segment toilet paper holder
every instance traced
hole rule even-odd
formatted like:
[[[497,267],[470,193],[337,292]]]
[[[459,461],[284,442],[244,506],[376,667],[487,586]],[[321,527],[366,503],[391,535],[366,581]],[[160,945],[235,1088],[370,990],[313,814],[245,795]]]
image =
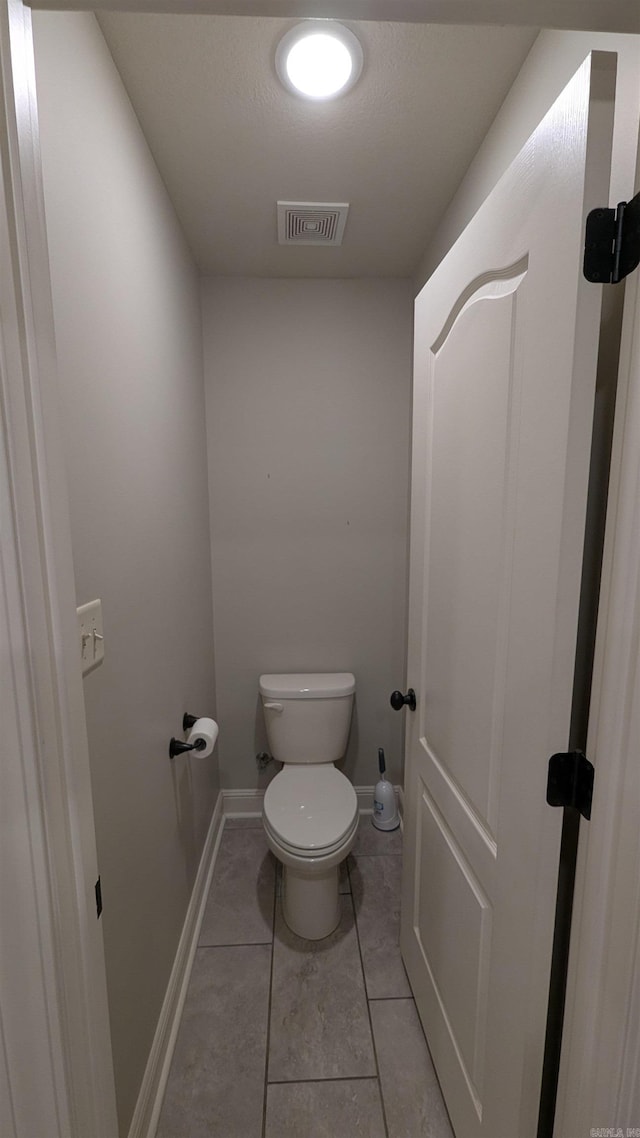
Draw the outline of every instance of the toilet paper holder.
[[[170,741],[169,750],[169,757],[172,759],[182,753],[194,750],[204,750],[207,744],[204,740],[198,740],[194,743],[186,743],[172,737]]]
[[[204,739],[198,740],[194,743],[187,743],[172,737],[170,741],[169,750],[169,757],[172,759],[178,755],[193,750],[203,750],[207,745]],[[185,733],[193,727],[197,721],[198,717],[185,713],[183,717],[183,730]]]

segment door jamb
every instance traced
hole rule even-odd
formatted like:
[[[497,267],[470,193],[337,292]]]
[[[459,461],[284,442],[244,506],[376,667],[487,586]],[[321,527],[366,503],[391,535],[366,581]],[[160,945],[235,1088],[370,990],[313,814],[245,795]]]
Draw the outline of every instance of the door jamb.
[[[596,768],[592,820],[581,824],[564,1032],[554,1136],[588,1133],[592,1127],[639,1127],[640,1027],[640,837],[637,824],[640,783],[637,756],[640,751],[639,684],[640,676],[640,441],[640,270],[636,270],[626,281],[624,303],[618,388],[588,744],[588,753]],[[640,186],[640,138],[635,189]]]
[[[94,892],[97,864],[82,680],[76,630],[73,562],[57,392],[53,316],[40,161],[31,15],[21,0],[0,0],[0,241],[4,247],[0,265],[0,294],[3,316],[0,344],[0,405],[7,490],[2,495],[1,577],[11,652],[5,655],[7,724],[14,746],[2,748],[2,779],[12,793],[6,808],[16,809],[2,829],[3,863],[13,871],[2,881],[2,926],[9,934],[3,944],[2,1035],[9,1083],[11,1124],[16,1134],[45,1133],[62,1138],[115,1138],[117,1127],[101,922],[97,921]],[[57,1104],[55,1115],[33,1129],[44,1084]],[[29,990],[28,1013],[21,1014],[13,994]],[[30,969],[30,952],[37,951],[40,961],[37,984]],[[28,910],[36,933],[32,944],[23,919]],[[39,1047],[34,1065],[35,1038],[48,1040],[48,1048]]]

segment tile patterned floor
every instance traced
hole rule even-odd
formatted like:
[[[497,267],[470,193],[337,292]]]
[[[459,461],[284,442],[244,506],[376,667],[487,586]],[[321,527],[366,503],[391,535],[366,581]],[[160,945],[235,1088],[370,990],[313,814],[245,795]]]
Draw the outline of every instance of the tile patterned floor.
[[[294,936],[283,921],[278,893],[279,873],[265,842],[260,819],[226,820],[157,1132],[157,1138],[454,1138],[398,950],[401,834],[377,832],[366,815],[361,820],[355,846],[340,876],[342,915],[338,930],[321,942],[308,942]]]

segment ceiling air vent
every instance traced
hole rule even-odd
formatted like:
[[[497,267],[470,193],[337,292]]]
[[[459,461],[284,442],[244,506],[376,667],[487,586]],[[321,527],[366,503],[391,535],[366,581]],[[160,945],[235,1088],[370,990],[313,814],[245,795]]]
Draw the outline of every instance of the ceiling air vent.
[[[277,205],[278,221],[278,242],[282,245],[314,245],[341,246],[349,207],[348,203],[312,203],[279,201]]]

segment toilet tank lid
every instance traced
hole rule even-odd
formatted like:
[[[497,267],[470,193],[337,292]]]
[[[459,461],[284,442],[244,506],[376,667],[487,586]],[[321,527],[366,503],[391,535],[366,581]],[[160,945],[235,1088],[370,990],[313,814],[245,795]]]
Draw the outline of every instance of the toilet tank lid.
[[[261,695],[269,698],[292,699],[317,699],[348,696],[355,692],[355,677],[351,672],[339,673],[274,674],[260,675],[259,687]]]

